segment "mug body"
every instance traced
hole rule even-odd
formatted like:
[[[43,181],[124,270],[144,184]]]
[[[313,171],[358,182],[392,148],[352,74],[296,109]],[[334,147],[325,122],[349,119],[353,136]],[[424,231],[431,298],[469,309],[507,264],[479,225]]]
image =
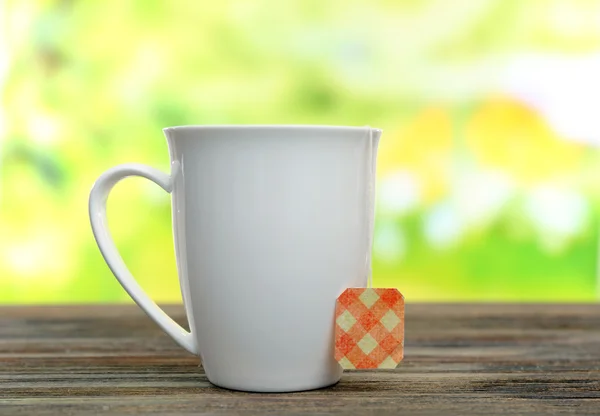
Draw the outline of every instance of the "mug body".
[[[207,377],[214,384],[231,389],[251,391],[293,391],[319,388],[336,383],[343,371],[334,359],[334,311],[336,298],[348,287],[363,287],[366,283],[370,253],[369,240],[372,225],[370,188],[372,179],[375,147],[369,128],[304,126],[185,126],[165,129],[175,173],[172,194],[174,234],[178,268],[186,310]]]

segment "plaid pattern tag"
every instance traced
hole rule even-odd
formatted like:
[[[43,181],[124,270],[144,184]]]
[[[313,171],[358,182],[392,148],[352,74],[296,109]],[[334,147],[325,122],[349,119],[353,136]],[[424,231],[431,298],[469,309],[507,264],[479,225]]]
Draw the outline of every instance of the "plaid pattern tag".
[[[335,358],[344,369],[387,369],[396,367],[403,357],[404,335],[404,297],[397,289],[367,288],[349,288],[337,299],[335,314]]]

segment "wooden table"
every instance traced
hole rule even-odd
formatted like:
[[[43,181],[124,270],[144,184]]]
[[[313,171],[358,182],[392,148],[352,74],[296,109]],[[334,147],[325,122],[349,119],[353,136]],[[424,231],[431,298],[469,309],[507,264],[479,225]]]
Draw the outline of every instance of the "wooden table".
[[[408,304],[407,311],[405,360],[396,371],[347,372],[339,384],[329,389],[293,394],[258,394],[234,392],[217,388],[209,384],[197,359],[180,349],[134,306],[0,307],[0,415],[162,414],[394,414],[540,414],[557,413],[600,414],[600,305],[446,305]],[[166,308],[179,322],[184,321],[181,306]]]

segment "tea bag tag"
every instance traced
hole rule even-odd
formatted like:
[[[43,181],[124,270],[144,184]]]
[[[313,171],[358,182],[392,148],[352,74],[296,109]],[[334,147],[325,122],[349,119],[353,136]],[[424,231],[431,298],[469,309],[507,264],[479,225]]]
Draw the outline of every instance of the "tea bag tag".
[[[336,301],[335,316],[335,358],[344,369],[394,369],[403,358],[404,336],[404,297],[396,288],[347,288]]]

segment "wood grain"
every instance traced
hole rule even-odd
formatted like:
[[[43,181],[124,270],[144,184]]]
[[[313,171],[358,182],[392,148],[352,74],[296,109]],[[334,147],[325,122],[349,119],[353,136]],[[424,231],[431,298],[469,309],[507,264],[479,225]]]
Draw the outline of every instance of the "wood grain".
[[[303,414],[550,414],[555,413],[600,414],[600,305],[448,305],[408,304],[406,308],[406,338],[405,359],[397,370],[347,372],[339,384],[328,389],[294,394],[258,394],[234,392],[213,387],[207,380],[197,359],[179,348],[134,306],[0,307],[0,415],[193,414]],[[179,323],[185,323],[181,306],[171,306],[166,309]]]

